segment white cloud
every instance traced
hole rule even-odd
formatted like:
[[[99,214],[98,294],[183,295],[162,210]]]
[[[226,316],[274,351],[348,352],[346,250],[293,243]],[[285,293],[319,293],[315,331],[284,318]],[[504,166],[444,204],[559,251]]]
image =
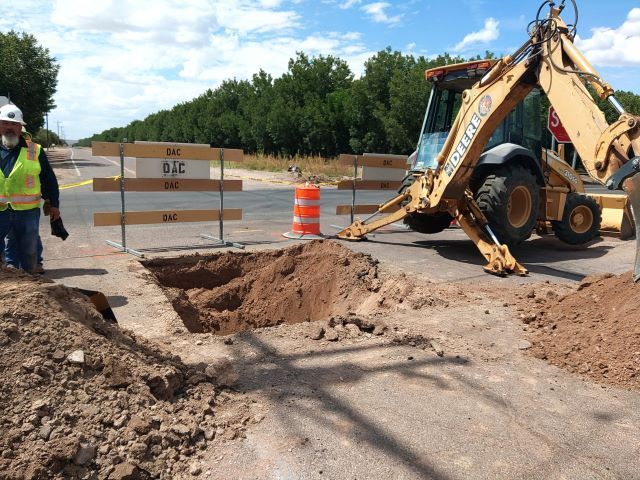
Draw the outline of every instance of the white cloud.
[[[386,11],[391,5],[385,2],[377,2],[365,5],[361,8],[374,22],[379,23],[396,24],[400,22],[402,15],[398,15],[392,16],[387,15]]]
[[[340,4],[339,3],[339,8],[342,9],[348,9],[356,5],[361,3],[361,0],[347,0]]]
[[[310,55],[334,55],[347,61],[355,75],[362,74],[364,61],[374,53],[366,48],[358,32],[302,32],[302,17],[291,7],[297,0],[172,0],[105,0],[97,3],[75,0],[24,0],[0,16],[0,32],[14,29],[34,34],[40,44],[48,48],[61,66],[55,100],[57,107],[49,116],[50,123],[61,121],[69,138],[85,137],[111,127],[125,125],[159,110],[171,108],[178,103],[188,101],[230,78],[247,79],[262,69],[277,77],[287,70],[288,60],[301,50]]]
[[[479,31],[470,33],[465,36],[462,41],[455,45],[452,49],[456,52],[460,52],[465,51],[473,47],[484,44],[487,44],[499,37],[499,21],[490,17],[485,20],[484,28]]]
[[[615,29],[604,27],[591,29],[592,37],[583,39],[579,35],[576,39],[576,45],[592,64],[599,66],[611,66],[615,67],[632,66],[640,66],[640,8],[633,8],[629,12],[625,21],[621,26]]]

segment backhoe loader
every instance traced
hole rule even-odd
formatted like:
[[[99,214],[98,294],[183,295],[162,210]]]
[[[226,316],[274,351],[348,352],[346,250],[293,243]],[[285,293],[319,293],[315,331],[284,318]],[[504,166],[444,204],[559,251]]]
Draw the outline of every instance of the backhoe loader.
[[[511,254],[505,240],[501,241],[490,225],[472,190],[474,171],[490,138],[511,111],[536,88],[545,94],[559,116],[589,175],[612,190],[622,190],[626,193],[636,235],[636,253],[634,281],[640,280],[639,228],[636,217],[640,209],[640,117],[628,114],[616,99],[612,87],[602,79],[573,43],[578,21],[569,26],[560,18],[565,6],[565,0],[559,4],[546,0],[539,8],[529,28],[529,39],[514,53],[490,65],[477,82],[461,92],[461,104],[447,134],[441,137],[434,160],[423,169],[412,172],[411,177],[397,196],[379,206],[377,213],[363,221],[357,220],[337,234],[340,239],[357,240],[380,227],[417,215],[435,218],[455,218],[488,262],[484,270],[497,275],[515,274],[524,275],[529,273]],[[540,190],[546,218],[556,218],[570,228],[580,224],[590,208],[585,196],[571,191],[566,182],[548,182]],[[589,84],[600,98],[609,101],[620,115],[610,126],[584,83]],[[575,0],[571,0],[576,20],[579,15]],[[544,19],[539,16],[547,5],[550,10]],[[387,215],[374,220],[380,214]]]
[[[491,135],[471,175],[470,188],[479,207],[487,218],[490,227],[501,241],[511,247],[527,239],[536,226],[540,232],[550,223],[556,236],[564,242],[574,245],[584,244],[598,235],[601,225],[601,208],[596,199],[584,195],[584,186],[579,174],[552,150],[542,148],[540,93],[535,87],[507,116]],[[425,71],[426,79],[433,85],[416,150],[409,158],[410,172],[405,178],[399,194],[415,180],[414,173],[436,167],[435,161],[460,107],[464,90],[472,87],[496,61],[489,59],[439,67]],[[448,213],[431,215],[415,212],[405,216],[404,221],[412,230],[424,233],[436,233],[445,229],[453,219]],[[568,193],[571,209],[564,216],[564,204],[551,208],[545,207],[546,193],[542,188]]]

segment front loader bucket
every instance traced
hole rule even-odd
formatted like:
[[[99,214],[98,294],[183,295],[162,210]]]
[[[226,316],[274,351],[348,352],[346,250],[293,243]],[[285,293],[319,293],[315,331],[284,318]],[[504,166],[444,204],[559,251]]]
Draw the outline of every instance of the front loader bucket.
[[[599,205],[602,213],[601,232],[613,234],[618,234],[622,240],[632,238],[635,233],[635,226],[631,214],[627,196],[620,194],[589,194]]]

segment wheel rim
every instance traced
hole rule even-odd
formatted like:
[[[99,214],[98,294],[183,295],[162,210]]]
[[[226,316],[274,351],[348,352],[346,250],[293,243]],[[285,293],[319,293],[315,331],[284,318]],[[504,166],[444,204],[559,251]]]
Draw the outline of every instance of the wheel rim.
[[[569,220],[571,229],[576,233],[582,234],[588,231],[591,227],[593,223],[593,214],[589,207],[583,205],[579,205],[571,212]]]
[[[532,198],[529,189],[521,185],[514,188],[509,198],[508,205],[508,219],[511,226],[515,228],[519,228],[525,225],[528,221],[530,217],[532,205]]]

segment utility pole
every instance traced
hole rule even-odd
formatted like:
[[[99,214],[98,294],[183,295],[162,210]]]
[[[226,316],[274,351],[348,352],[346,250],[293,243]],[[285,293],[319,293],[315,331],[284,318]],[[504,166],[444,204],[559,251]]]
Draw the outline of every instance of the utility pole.
[[[49,137],[48,112],[45,113],[46,125],[45,131],[46,135],[46,146],[47,150],[49,149],[50,145],[49,141]]]
[[[59,139],[60,137],[60,126],[61,122],[59,121],[55,122],[57,123],[57,133]]]

